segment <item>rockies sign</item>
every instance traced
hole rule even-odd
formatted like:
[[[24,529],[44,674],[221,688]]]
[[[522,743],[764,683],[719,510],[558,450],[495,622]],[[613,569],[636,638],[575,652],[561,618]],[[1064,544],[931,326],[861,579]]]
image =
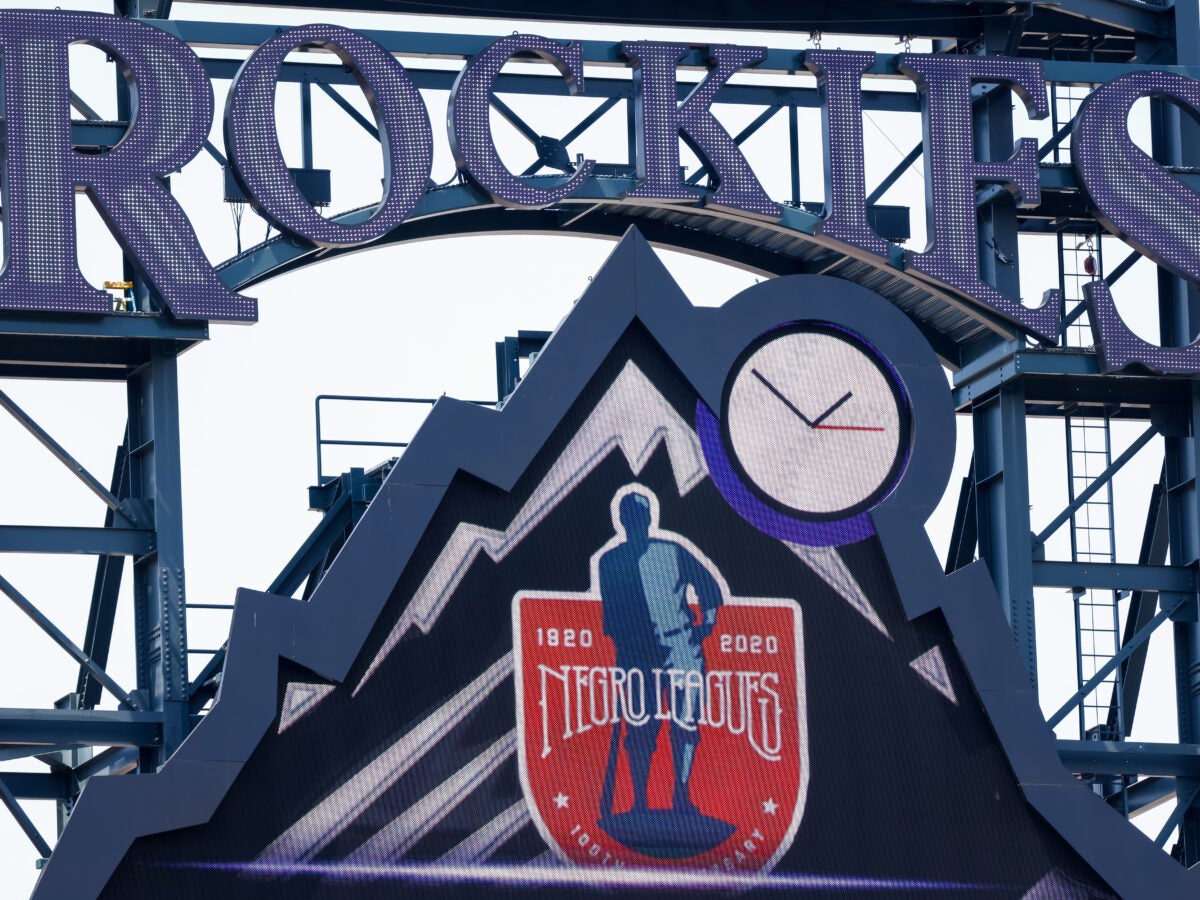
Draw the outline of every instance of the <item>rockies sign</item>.
[[[1189,875],[1062,767],[982,562],[945,577],[922,527],[946,485],[953,449],[953,413],[942,367],[913,325],[881,296],[833,277],[791,276],[755,285],[720,308],[693,308],[636,231],[620,243],[501,412],[444,398],[405,452],[308,603],[244,590],[238,596],[221,694],[213,709],[158,775],[91,780],[37,888],[36,900],[170,896],[179,900],[428,896],[780,895],[1115,897],[1139,890],[1184,897]]]
[[[151,24],[91,13],[0,11],[6,135],[3,174],[5,266],[0,275],[0,310],[112,315],[111,297],[84,281],[76,260],[74,193],[86,190],[129,259],[173,317],[250,323],[257,318],[256,302],[227,288],[203,253],[186,214],[162,181],[198,154],[213,122],[212,91],[202,62],[186,44]],[[396,58],[363,33],[331,25],[308,25],[283,31],[254,50],[237,71],[222,119],[231,173],[255,210],[284,233],[320,248],[348,248],[378,240],[413,215],[429,184],[434,149],[429,112],[412,78]],[[821,86],[827,204],[816,233],[846,252],[880,266],[891,265],[960,298],[1045,344],[1058,342],[1062,299],[1052,290],[1036,307],[1001,292],[980,273],[976,191],[983,185],[1000,186],[1026,207],[1039,204],[1038,142],[1022,138],[1009,159],[977,162],[972,131],[972,91],[981,83],[1011,87],[1032,119],[1045,119],[1049,110],[1040,60],[899,53],[886,73],[914,81],[922,97],[928,248],[900,252],[870,228],[863,170],[862,78],[880,64],[874,53],[817,50],[790,57],[786,69],[808,69]],[[680,102],[676,66],[692,52],[688,44],[630,40],[614,46],[610,59],[633,67],[637,185],[618,199],[633,204],[698,204],[768,221],[780,220],[785,208],[770,198],[739,147],[711,111],[719,92],[732,76],[766,59],[767,48],[713,44],[703,50],[709,74]],[[1071,147],[1076,177],[1098,220],[1154,262],[1196,285],[1200,282],[1200,194],[1136,146],[1126,126],[1134,103],[1149,96],[1175,102],[1188,116],[1200,117],[1200,83],[1178,72],[1145,70],[1124,74],[1093,90],[1074,119]],[[384,157],[383,195],[375,207],[338,222],[315,212],[291,176],[280,148],[274,111],[279,70],[290,51],[318,48],[334,54],[362,88],[374,111]],[[494,145],[489,116],[492,89],[504,65],[515,57],[535,57],[555,67],[571,94],[587,94],[582,46],[516,33],[493,42],[469,60],[454,83],[446,114],[449,142],[460,172],[498,206],[544,208],[576,196],[594,171],[594,160],[564,163],[565,176],[552,184],[509,172]],[[72,148],[68,48],[73,43],[95,44],[120,62],[132,84],[136,110],[126,135],[110,151],[91,155]],[[1107,371],[1135,364],[1166,372],[1200,372],[1200,340],[1186,347],[1163,347],[1140,339],[1123,322],[1102,281],[1089,287],[1090,317]],[[710,173],[716,188],[708,193],[680,180],[680,139],[692,146]]]

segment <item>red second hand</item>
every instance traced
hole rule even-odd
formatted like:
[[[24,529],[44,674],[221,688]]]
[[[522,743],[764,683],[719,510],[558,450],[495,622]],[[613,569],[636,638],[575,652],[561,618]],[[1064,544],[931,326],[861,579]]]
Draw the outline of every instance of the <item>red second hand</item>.
[[[873,432],[882,432],[887,430],[883,427],[857,426],[823,425],[812,426],[816,429],[829,430],[872,431]]]

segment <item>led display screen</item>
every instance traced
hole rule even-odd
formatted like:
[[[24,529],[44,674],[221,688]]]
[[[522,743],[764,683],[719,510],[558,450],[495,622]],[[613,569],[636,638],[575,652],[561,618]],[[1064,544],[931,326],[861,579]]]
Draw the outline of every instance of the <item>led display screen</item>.
[[[949,409],[940,367],[896,357],[908,334],[881,340],[862,325],[883,301],[854,287],[845,317],[830,316],[840,298],[805,296],[833,279],[786,279],[752,289],[719,312],[636,298],[612,340],[600,338],[589,316],[614,321],[612,262],[572,313],[504,410],[435,411],[302,615],[324,615],[331,644],[361,608],[379,610],[342,676],[331,680],[293,659],[278,660],[274,718],[206,822],[136,838],[107,882],[103,898],[339,898],[694,893],[728,895],[1066,897],[1116,896],[1026,799],[936,598],[915,618],[906,611],[872,512],[929,490],[929,434]],[[439,486],[419,475],[439,468],[452,474]],[[242,686],[231,674],[217,707]],[[241,649],[235,621],[229,672]]]

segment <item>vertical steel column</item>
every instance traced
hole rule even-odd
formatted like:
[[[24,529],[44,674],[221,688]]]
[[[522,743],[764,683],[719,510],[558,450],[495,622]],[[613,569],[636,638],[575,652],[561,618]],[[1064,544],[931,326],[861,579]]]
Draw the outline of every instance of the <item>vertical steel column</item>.
[[[1020,379],[1014,379],[990,396],[974,404],[972,416],[974,433],[975,463],[980,556],[988,565],[1032,683],[1036,687],[1037,675],[1031,539],[1024,389]]]
[[[1030,525],[1024,387],[1019,378],[1003,386],[995,395],[975,404],[973,415],[980,555],[988,564],[1032,684],[1036,686],[1037,678],[1031,530]],[[981,277],[1009,297],[1019,298],[1018,227],[1015,202],[1007,192],[1001,191],[979,210],[979,251]],[[1000,161],[1011,157],[1014,143],[1012,91],[981,83],[973,87],[973,118],[975,155],[978,159]],[[1010,24],[992,23],[980,46],[981,52],[1003,52],[1012,39]]]
[[[306,171],[314,168],[313,140],[312,97],[311,82],[306,79],[300,82],[301,111],[300,118],[302,150],[302,166]]]
[[[1200,385],[1193,385],[1190,415],[1190,437],[1165,437],[1169,541],[1171,564],[1177,566],[1189,565],[1200,559],[1200,496],[1196,481],[1200,465],[1200,450],[1195,435],[1200,423]],[[1200,623],[1196,622],[1197,604],[1194,596],[1173,619],[1178,726],[1180,743],[1200,743]],[[1194,805],[1183,815],[1180,825],[1179,849],[1182,863],[1190,867],[1200,861],[1200,810]],[[1197,780],[1179,778],[1177,796],[1181,798],[1190,796]],[[1162,594],[1160,603],[1174,601],[1173,595]]]
[[[1170,560],[1173,566],[1186,566],[1200,559],[1200,496],[1196,481],[1200,466],[1197,436],[1200,432],[1200,387],[1193,384],[1186,436],[1165,437]],[[1195,596],[1173,617],[1179,742],[1191,744],[1200,740],[1200,626]],[[1189,344],[1200,324],[1200,297],[1194,286],[1159,269],[1160,334],[1165,345]],[[1191,123],[1182,123],[1178,108],[1159,100],[1152,102],[1152,139],[1155,158],[1172,164],[1195,165],[1200,161],[1200,148],[1196,148],[1196,127]],[[1177,857],[1188,868],[1200,862],[1200,809],[1194,801],[1196,780],[1178,778],[1177,797],[1194,799],[1181,818]],[[1193,65],[1200,63],[1200,10],[1195,0],[1175,4],[1176,64]],[[1164,594],[1160,602],[1168,602],[1171,598]]]
[[[798,110],[794,104],[789,104],[787,108],[789,133],[789,160],[791,203],[798,207],[801,201],[801,187],[800,178]],[[826,204],[831,202],[827,199]]]
[[[79,787],[73,776],[70,783],[69,796],[56,802],[56,835],[61,835],[73,811],[78,795]],[[94,747],[75,747],[60,751],[56,755],[61,765],[74,770],[93,758],[95,751]],[[55,702],[55,709],[80,709],[80,693],[66,695]],[[57,767],[51,765],[52,772]]]
[[[174,349],[157,344],[151,351],[151,361],[127,379],[129,479],[131,499],[143,506],[145,520],[153,523],[156,534],[156,552],[134,560],[133,575],[137,686],[144,708],[162,713],[162,746],[140,750],[139,771],[155,772],[184,740],[190,728],[189,711],[179,428],[176,356]],[[161,305],[140,272],[125,258],[125,279],[133,282],[137,311],[162,313]],[[133,117],[134,103],[122,73],[117,74],[118,117],[127,121]],[[143,4],[131,4],[127,11],[133,19],[141,16]]]
[[[142,750],[141,771],[155,771],[183,741],[189,727],[184,566],[176,355],[167,347],[155,346],[151,360],[128,379],[131,495],[152,506],[157,551],[134,560],[134,593],[138,687],[144,694],[147,707],[163,714],[163,747]]]

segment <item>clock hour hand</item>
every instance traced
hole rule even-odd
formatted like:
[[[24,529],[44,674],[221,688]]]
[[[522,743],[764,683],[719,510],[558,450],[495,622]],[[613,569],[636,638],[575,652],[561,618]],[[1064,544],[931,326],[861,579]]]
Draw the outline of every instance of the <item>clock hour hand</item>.
[[[814,427],[815,423],[811,421],[777,388],[764,376],[756,369],[751,368],[751,372],[764,386],[793,412],[798,417],[809,427]]]
[[[751,373],[775,396],[802,421],[811,428],[825,430],[877,432],[884,432],[886,428],[875,426],[851,425],[830,425],[822,424],[829,416],[847,402],[852,396],[852,392],[848,392],[838,400],[815,420],[810,420],[776,387],[756,369],[751,368]]]

